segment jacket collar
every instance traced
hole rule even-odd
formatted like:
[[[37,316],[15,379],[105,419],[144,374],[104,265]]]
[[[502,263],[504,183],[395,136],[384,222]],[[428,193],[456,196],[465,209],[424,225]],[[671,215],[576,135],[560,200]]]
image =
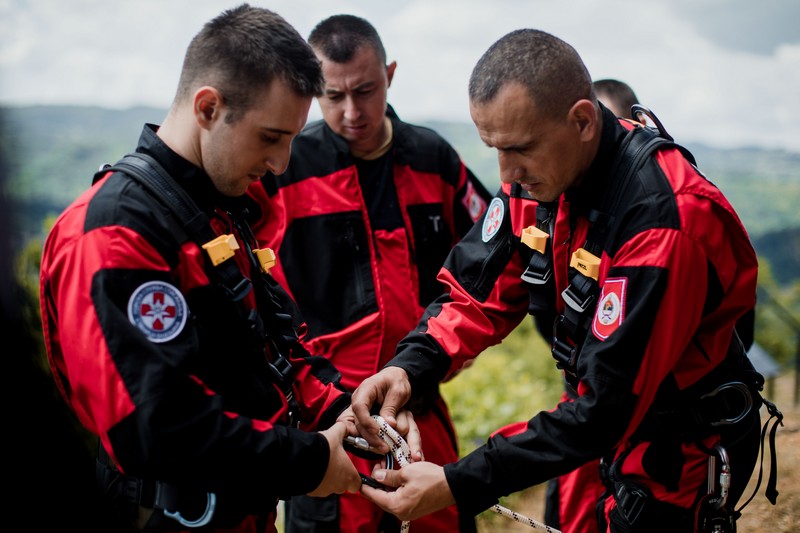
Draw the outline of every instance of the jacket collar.
[[[610,111],[601,104],[603,122],[600,143],[596,155],[580,185],[567,190],[564,195],[566,200],[574,206],[572,210],[585,214],[593,207],[597,206],[604,196],[604,192],[608,190],[614,178],[611,174],[611,170],[622,141],[628,130],[620,124],[619,119]]]
[[[218,192],[209,176],[201,169],[178,154],[165,144],[161,138],[157,136],[158,125],[148,123],[144,125],[136,150],[147,154],[155,158],[172,178],[185,190],[201,210],[209,214],[219,207],[226,211],[237,212],[244,207],[246,202],[244,197],[232,198]]]

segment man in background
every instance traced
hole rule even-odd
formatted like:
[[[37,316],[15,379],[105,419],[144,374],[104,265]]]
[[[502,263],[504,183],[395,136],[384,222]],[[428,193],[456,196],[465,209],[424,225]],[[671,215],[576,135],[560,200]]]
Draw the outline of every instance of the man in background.
[[[309,124],[293,142],[291,162],[283,176],[269,174],[249,191],[264,206],[261,224],[254,229],[260,244],[274,249],[279,259],[272,273],[298,302],[309,329],[305,340],[311,352],[327,354],[342,374],[342,385],[351,390],[377,371],[393,356],[398,341],[414,328],[426,305],[443,292],[443,285],[435,278],[450,250],[484,213],[490,195],[442,136],[429,129],[402,122],[386,100],[397,64],[387,62],[386,52],[376,29],[363,18],[342,14],[320,21],[308,38],[322,65],[326,87],[319,101],[324,120]],[[292,497],[286,504],[286,533],[323,531],[364,532],[393,531],[399,522],[356,493],[325,498]],[[458,459],[458,443],[448,409],[437,388],[412,408],[423,440],[426,459],[442,464]],[[454,506],[414,522],[410,527],[415,533],[474,530],[474,517],[459,517]],[[360,472],[369,473],[376,461],[359,457],[352,457]]]
[[[594,81],[593,86],[597,99],[608,108],[618,117],[636,120],[631,111],[631,107],[639,102],[633,89],[626,83],[616,79],[607,78]]]

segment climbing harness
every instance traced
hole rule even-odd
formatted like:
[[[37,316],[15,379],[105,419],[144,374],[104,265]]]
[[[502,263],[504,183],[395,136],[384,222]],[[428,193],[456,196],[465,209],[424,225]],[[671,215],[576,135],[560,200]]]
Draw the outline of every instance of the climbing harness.
[[[636,172],[655,151],[667,146],[677,148],[691,164],[695,163],[694,157],[686,149],[675,143],[652,112],[638,105],[635,111],[645,113],[658,125],[658,129],[638,125],[629,131],[625,137],[609,174],[618,177],[595,208],[591,210],[588,216],[590,224],[585,243],[573,253],[569,266],[569,284],[561,295],[566,305],[564,311],[553,324],[552,353],[558,368],[564,370],[566,378],[573,381],[577,380],[577,364],[583,341],[587,334],[594,316],[600,289],[598,281],[602,256],[607,238],[619,217],[619,212],[624,193]]]
[[[283,304],[272,287],[278,283],[267,274],[276,259],[271,249],[251,249],[249,242],[256,242],[246,222],[238,220],[229,213],[232,223],[240,234],[254,274],[251,279],[245,276],[232,258],[239,245],[233,234],[217,235],[211,225],[209,218],[179,184],[149,155],[138,152],[127,154],[114,165],[103,165],[94,176],[93,184],[111,172],[122,172],[143,187],[162,207],[155,211],[180,242],[193,241],[207,254],[209,276],[231,302],[241,302],[255,287],[258,310],[242,311],[256,334],[270,349],[265,351],[265,362],[279,387],[283,390],[288,406],[288,425],[296,427],[298,407],[293,394],[293,370],[287,356],[291,349],[289,344],[296,339],[291,316],[283,311]],[[165,516],[188,528],[197,528],[207,525],[214,517],[217,505],[217,495],[212,492],[202,493],[203,507],[192,505],[193,511],[199,511],[199,518],[189,520],[177,509],[185,503],[187,492],[193,496],[193,489],[181,488],[156,480],[146,480],[122,474],[112,463],[103,446],[99,443],[96,470],[98,484],[105,491],[115,491],[136,506],[162,510]]]
[[[583,341],[587,336],[598,304],[600,263],[608,239],[623,215],[620,208],[633,176],[655,151],[668,147],[677,149],[696,170],[694,155],[675,142],[655,115],[647,108],[637,105],[632,110],[643,124],[645,115],[655,127],[637,124],[622,140],[616,159],[612,162],[610,174],[616,179],[588,214],[589,225],[583,246],[574,251],[569,264],[568,285],[560,295],[565,304],[563,313],[553,317],[551,311],[556,293],[551,275],[553,267],[553,223],[558,204],[536,203],[536,224],[522,229],[520,239],[520,254],[526,267],[521,279],[527,284],[530,295],[529,310],[549,343],[557,367],[563,371],[566,382],[575,390],[578,378],[577,368]],[[753,368],[739,339],[735,335],[724,362],[691,389],[680,391],[674,383],[663,383],[656,397],[665,397],[664,402],[653,407],[635,436],[640,439],[655,432],[669,432],[693,440],[741,422],[764,403],[774,420],[769,441],[773,463],[775,458],[774,432],[783,417],[775,406],[761,396],[763,377]],[[720,446],[709,452],[709,489],[697,511],[696,521],[702,533],[735,531],[735,521],[750,500],[734,512],[728,501],[731,475],[727,451]],[[615,483],[606,483],[607,495],[613,493],[618,507],[630,524],[645,512],[651,498],[645,489],[620,476]],[[774,505],[776,497],[776,469],[772,467],[767,485],[767,497]],[[526,192],[512,187],[511,197],[526,199]],[[767,428],[766,423],[761,438],[762,461]],[[552,324],[552,330],[542,329],[542,324]]]
[[[404,438],[379,415],[372,415],[379,426],[379,437],[392,449],[386,454],[387,460],[387,468],[391,469],[395,461],[401,468],[411,463],[411,456],[410,449]],[[508,509],[496,503],[491,509],[495,512],[521,523],[526,524],[535,529],[540,529],[549,533],[561,533],[560,531],[521,514]],[[405,533],[409,531],[410,527],[410,521],[402,521],[400,532]]]
[[[275,263],[275,256],[271,249],[252,249],[246,240],[256,242],[249,227],[245,222],[230,218],[242,236],[246,253],[256,274],[250,279],[242,273],[235,261],[230,260],[239,246],[233,234],[217,235],[211,226],[209,218],[195,203],[182,187],[172,178],[154,158],[144,153],[134,152],[126,155],[113,166],[105,165],[94,175],[93,183],[111,172],[122,172],[146,189],[164,208],[160,213],[180,241],[195,241],[206,253],[210,263],[209,274],[216,284],[232,302],[240,302],[255,286],[257,290],[256,302],[261,313],[251,310],[245,318],[252,323],[252,328],[271,348],[267,364],[276,381],[283,391],[289,406],[289,425],[296,426],[297,403],[293,396],[293,385],[292,367],[286,354],[290,351],[287,342],[295,337],[291,315],[286,314],[270,286],[278,283],[272,278],[265,275]]]

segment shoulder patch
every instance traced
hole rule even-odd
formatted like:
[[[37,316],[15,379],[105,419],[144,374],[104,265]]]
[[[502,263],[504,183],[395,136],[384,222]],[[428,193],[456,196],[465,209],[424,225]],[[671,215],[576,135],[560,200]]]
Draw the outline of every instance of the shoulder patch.
[[[150,281],[139,286],[130,297],[128,304],[128,315],[130,322],[143,332],[151,342],[160,343],[170,341],[179,335],[185,326],[187,319],[187,304],[181,292],[171,284],[159,281]]]
[[[603,341],[614,332],[622,323],[624,319],[626,299],[627,278],[609,278],[605,282],[602,288],[600,297],[592,324],[592,328],[594,335]]]
[[[467,191],[462,201],[462,203],[467,210],[471,219],[472,219],[473,223],[477,221],[486,209],[486,203],[482,197],[478,193],[472,183],[473,182],[467,181]]]
[[[481,237],[484,243],[488,243],[498,231],[503,221],[504,215],[504,209],[502,200],[500,198],[494,197],[490,203],[483,221]]]

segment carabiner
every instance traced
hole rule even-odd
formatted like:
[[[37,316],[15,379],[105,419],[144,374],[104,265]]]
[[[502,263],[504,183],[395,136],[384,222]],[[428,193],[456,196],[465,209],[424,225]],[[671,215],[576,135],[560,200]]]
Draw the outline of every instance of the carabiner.
[[[702,396],[700,399],[711,398],[727,389],[731,389],[740,393],[744,399],[744,407],[741,412],[737,416],[729,418],[723,418],[714,422],[710,422],[711,426],[731,425],[739,422],[744,419],[751,410],[753,405],[752,396],[748,387],[743,382],[730,382],[721,385],[712,391]]]
[[[714,508],[721,509],[726,505],[731,482],[731,476],[730,461],[726,449],[718,444],[714,447],[714,451],[718,454],[722,464],[720,468],[719,481],[720,492],[718,498],[711,499],[710,502]],[[712,469],[715,462],[710,460],[709,465],[709,483],[713,474]],[[710,459],[716,459],[713,454]],[[713,490],[708,493],[713,495]]]
[[[211,520],[215,511],[216,501],[216,494],[208,491],[206,508],[202,515],[197,519],[192,521],[186,519],[181,516],[179,511],[173,512],[164,509],[164,515],[177,521],[184,526],[191,528],[201,527],[207,525]]]

